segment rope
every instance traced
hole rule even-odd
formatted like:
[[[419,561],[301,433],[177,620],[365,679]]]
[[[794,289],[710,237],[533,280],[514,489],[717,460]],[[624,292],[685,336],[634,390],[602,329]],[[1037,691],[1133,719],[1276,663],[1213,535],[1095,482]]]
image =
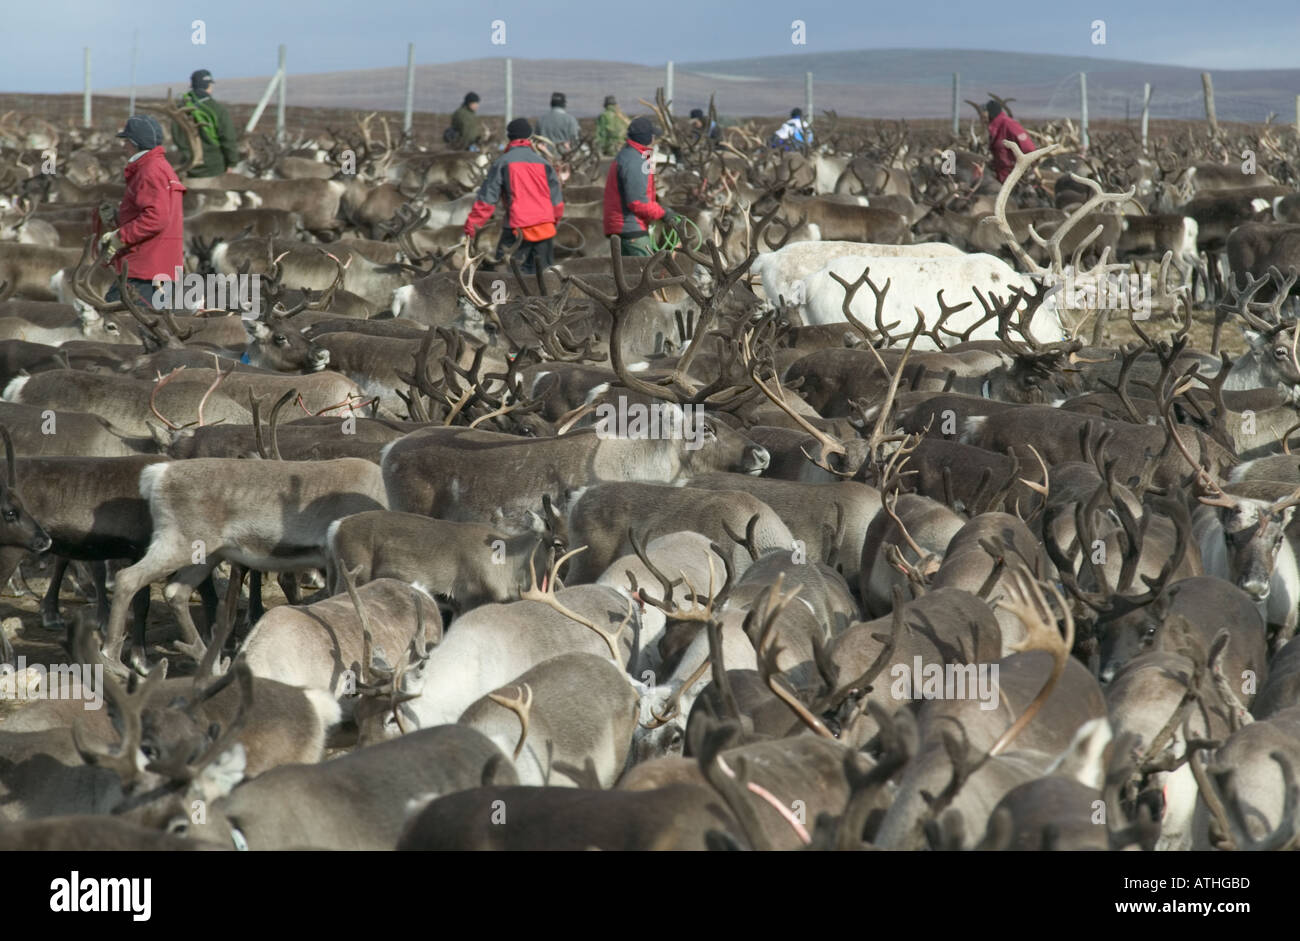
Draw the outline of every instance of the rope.
[[[674,228],[656,223],[652,229],[650,238],[652,250],[656,252],[666,249],[675,250],[680,245],[680,237]],[[685,216],[681,216],[682,222],[695,232],[695,243],[692,251],[699,251],[703,244],[703,237],[699,228],[692,220]]]

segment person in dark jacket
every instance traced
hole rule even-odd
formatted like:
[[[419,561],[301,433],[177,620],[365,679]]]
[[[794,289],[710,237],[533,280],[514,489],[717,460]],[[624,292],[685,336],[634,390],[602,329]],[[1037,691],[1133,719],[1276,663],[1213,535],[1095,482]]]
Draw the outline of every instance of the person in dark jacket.
[[[706,136],[709,141],[717,141],[720,137],[720,130],[716,121],[708,121],[703,109],[695,108],[690,113],[691,142],[697,142],[702,136]],[[704,130],[706,122],[708,122],[707,135]]]
[[[608,171],[604,193],[603,218],[605,235],[619,235],[621,239],[621,254],[627,256],[652,256],[648,228],[649,223],[661,219],[671,226],[676,226],[681,219],[680,214],[659,204],[656,199],[652,155],[652,141],[658,129],[649,118],[642,116],[633,120],[628,127],[626,144],[617,154]]]
[[[997,101],[989,100],[985,109],[989,122],[988,129],[993,168],[999,182],[1004,182],[1017,162],[1015,156],[1008,147],[1004,146],[1003,141],[1014,140],[1022,153],[1029,153],[1036,150],[1036,146],[1023,127],[1009,115]]]
[[[556,144],[560,154],[567,154],[579,140],[580,132],[578,121],[565,110],[567,100],[563,93],[555,92],[551,98],[551,111],[540,119],[537,133]]]
[[[155,307],[155,279],[174,280],[178,269],[183,269],[184,259],[182,198],[187,187],[182,184],[165,156],[162,127],[152,116],[133,114],[117,137],[123,139],[125,151],[130,155],[124,171],[125,191],[117,213],[117,227],[102,234],[98,239],[111,258],[113,266],[119,273],[126,267],[129,283],[149,306]],[[106,294],[106,301],[116,301],[121,297],[115,283]]]
[[[465,236],[472,240],[479,228],[491,218],[497,204],[501,203],[505,209],[502,234],[494,259],[501,263],[509,252],[520,261],[522,272],[530,274],[553,265],[555,225],[563,216],[564,206],[561,184],[552,166],[535,151],[530,140],[532,129],[526,118],[517,118],[506,127],[509,143],[505,152],[492,164],[464,227]]]
[[[480,98],[478,94],[472,91],[465,95],[462,106],[453,113],[451,120],[451,130],[456,134],[448,143],[454,143],[470,151],[478,151],[483,136],[480,118],[477,113],[479,106]]]
[[[202,69],[192,73],[190,90],[181,97],[182,107],[186,109],[197,126],[202,147],[202,161],[196,158],[187,172],[188,177],[199,178],[219,176],[239,162],[237,133],[228,110],[211,96],[214,80],[209,70]],[[191,160],[190,139],[177,121],[173,120],[171,130],[173,140],[185,161]]]

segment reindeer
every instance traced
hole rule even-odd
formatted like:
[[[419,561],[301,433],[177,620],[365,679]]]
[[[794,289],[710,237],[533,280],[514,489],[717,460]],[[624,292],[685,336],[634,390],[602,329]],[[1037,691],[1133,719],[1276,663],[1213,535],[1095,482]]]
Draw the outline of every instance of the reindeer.
[[[362,697],[382,698],[391,693],[384,684],[389,657],[423,656],[442,639],[442,620],[434,600],[425,592],[397,579],[380,578],[356,588],[354,570],[342,573],[347,592],[300,607],[278,606],[259,618],[244,643],[244,657],[255,676],[315,690],[327,691],[351,717]],[[370,626],[378,621],[378,631]]]
[[[465,428],[432,428],[412,433],[384,448],[381,464],[391,508],[456,520],[489,522],[522,530],[526,516],[540,495],[548,495],[555,506],[567,509],[571,491],[599,482],[640,481],[672,484],[696,474],[730,469],[757,474],[767,465],[768,452],[726,425],[706,419],[697,429],[702,447],[691,449],[684,437],[650,438],[606,437],[593,430],[578,429],[564,435],[523,440],[510,435]]]
[[[503,534],[489,525],[433,519],[415,514],[384,511],[361,513],[335,521],[327,530],[327,588],[336,593],[342,589],[340,574],[345,559],[360,566],[359,582],[382,578],[398,578],[449,604],[458,613],[489,603],[503,603],[514,600],[525,586],[528,560],[536,556],[538,549],[564,551],[565,545],[563,522],[544,497],[543,516],[534,515],[535,529],[523,534]]]
[[[126,606],[135,591],[162,578],[169,578],[165,595],[180,624],[186,642],[179,649],[198,659],[206,649],[188,612],[189,592],[224,558],[266,572],[325,566],[327,526],[338,518],[366,510],[386,508],[387,502],[377,466],[364,460],[346,458],[331,461],[246,463],[220,459],[202,459],[151,465],[140,472],[140,494],[148,501],[154,532],[143,559],[118,572],[103,652],[108,667],[120,671]],[[196,506],[204,509],[201,520],[192,519]]]
[[[1003,603],[1024,614],[1028,638],[1021,651],[999,661],[999,707],[982,711],[979,699],[931,699],[923,704],[918,719],[922,745],[914,758],[905,766],[897,794],[872,842],[883,848],[920,847],[923,826],[950,806],[961,814],[965,838],[957,840],[959,846],[984,829],[997,802],[1019,784],[1058,770],[1095,789],[1103,783],[1102,752],[1112,735],[1100,689],[1086,669],[1068,655],[1073,638],[1073,622],[1064,599],[1052,588],[1045,592],[1022,574],[1018,587]],[[1063,609],[1067,637],[1061,637],[1050,605]],[[934,795],[927,809],[922,812],[921,791]]]
[[[395,848],[411,806],[468,788],[479,788],[487,781],[511,782],[516,778],[504,754],[482,734],[465,727],[450,725],[413,732],[393,741],[377,743],[323,763],[286,765],[244,781],[244,757],[238,745],[228,751],[213,773],[196,777],[185,791],[144,806],[127,817],[143,825],[194,840],[253,850],[306,848],[348,850],[357,849],[386,850]],[[210,811],[197,823],[189,810],[194,799],[203,800]],[[364,802],[355,800],[358,793],[372,795]]]
[[[773,510],[757,498],[741,491],[724,492],[721,498],[716,492],[637,482],[602,483],[587,489],[569,506],[566,523],[572,544],[589,546],[569,572],[574,581],[594,581],[615,560],[632,549],[628,531],[634,526],[644,539],[683,529],[693,529],[720,544],[727,540],[727,532],[749,532],[755,552],[761,553],[769,549],[798,552],[793,534]],[[750,556],[737,550],[731,561],[738,575],[748,567]],[[756,516],[759,522],[750,526]]]
[[[480,698],[466,709],[457,723],[481,732],[513,759],[520,785],[611,788],[627,762],[640,711],[638,690],[630,683],[626,673],[606,657],[585,653],[562,654],[538,664],[507,685]]]
[[[556,591],[554,577],[558,563],[545,578],[546,588],[539,588],[535,579],[520,600],[507,605],[487,604],[462,615],[446,639],[388,683],[393,695],[367,698],[357,702],[356,719],[361,741],[374,741],[400,732],[402,728],[423,728],[455,722],[473,702],[509,683],[533,667],[561,653],[585,652],[613,659],[621,668],[626,665],[639,618],[630,600],[613,589],[595,586],[576,586]]]

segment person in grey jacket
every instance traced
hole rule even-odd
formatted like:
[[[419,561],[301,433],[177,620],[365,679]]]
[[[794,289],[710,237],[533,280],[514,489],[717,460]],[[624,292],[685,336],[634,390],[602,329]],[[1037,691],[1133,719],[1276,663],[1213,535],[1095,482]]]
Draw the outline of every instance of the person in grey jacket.
[[[649,223],[660,220],[673,227],[678,226],[683,218],[680,214],[661,205],[657,200],[653,167],[653,139],[659,129],[647,116],[641,116],[633,120],[628,127],[626,143],[609,166],[605,185],[603,207],[603,226],[605,235],[620,235],[621,256],[649,257],[654,254],[649,235]]]
[[[566,112],[566,96],[562,93],[556,92],[551,95],[551,111],[540,119],[538,129],[540,135],[554,142],[561,153],[568,153],[578,141],[580,134],[578,120]]]

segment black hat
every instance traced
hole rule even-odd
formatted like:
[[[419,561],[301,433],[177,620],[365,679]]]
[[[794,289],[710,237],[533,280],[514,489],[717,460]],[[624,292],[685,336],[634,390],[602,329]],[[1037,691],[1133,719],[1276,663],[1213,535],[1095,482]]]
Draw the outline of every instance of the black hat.
[[[705,117],[704,113],[702,109],[697,108],[691,110],[689,116],[692,119],[698,119],[702,121]]]
[[[214,81],[211,72],[205,69],[201,69],[192,73],[191,78],[191,85],[194,90],[203,90]]]
[[[463,103],[466,105],[480,101],[480,97],[477,93],[470,91],[465,95]]]
[[[115,136],[128,139],[141,149],[148,150],[163,144],[163,131],[158,121],[151,116],[142,114],[138,114],[128,117],[124,129]]]
[[[615,96],[611,95],[607,95],[604,100],[604,107],[615,106],[617,104]]]
[[[802,118],[802,112],[801,108],[796,107],[791,111],[790,118]]]
[[[997,101],[989,100],[986,105],[985,109],[987,116],[990,121],[1002,113],[1003,108]]]
[[[648,146],[651,142],[653,136],[659,132],[658,127],[648,117],[642,116],[632,120],[628,127],[627,134],[628,139],[643,146]]]
[[[532,136],[532,128],[529,122],[526,118],[521,117],[513,120],[508,124],[506,130],[508,139],[513,140],[526,139]]]
[[[564,93],[558,92],[553,92],[550,101],[550,106],[553,108],[557,107],[562,108],[566,107],[566,97]]]

